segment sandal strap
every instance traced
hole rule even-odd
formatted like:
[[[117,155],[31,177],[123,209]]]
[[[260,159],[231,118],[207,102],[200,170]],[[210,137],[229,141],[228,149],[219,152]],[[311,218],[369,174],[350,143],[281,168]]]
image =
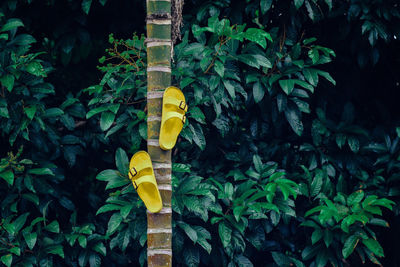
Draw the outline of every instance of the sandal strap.
[[[141,161],[136,164],[135,167],[131,168],[129,171],[132,176],[132,178],[136,176],[139,172],[143,170],[144,169],[153,167],[151,161]]]
[[[138,186],[141,184],[146,182],[154,184],[156,187],[157,185],[154,180],[155,180],[154,176],[152,175],[145,175],[143,176],[142,176],[136,179],[132,180],[133,185],[136,190],[137,190]]]
[[[168,104],[176,106],[180,109],[186,112],[187,112],[188,108],[188,107],[185,101],[179,100],[175,98],[171,97],[168,97],[164,99],[164,104]]]
[[[169,119],[176,118],[180,119],[182,122],[184,124],[186,120],[186,115],[178,112],[169,111],[171,112],[167,112],[166,116],[165,117],[165,122],[169,120]]]

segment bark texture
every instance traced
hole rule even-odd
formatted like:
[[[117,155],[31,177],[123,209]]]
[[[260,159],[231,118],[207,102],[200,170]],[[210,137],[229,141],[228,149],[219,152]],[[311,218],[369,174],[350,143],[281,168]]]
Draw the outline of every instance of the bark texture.
[[[148,143],[147,141],[148,152],[152,160],[156,179],[158,184],[163,203],[163,208],[160,213],[153,214],[147,213],[148,228],[147,229],[147,247],[148,267],[168,266],[172,266],[172,230],[171,221],[172,217],[171,198],[172,191],[171,180],[171,151],[165,151],[160,148],[158,141],[159,137],[162,109],[162,98],[164,90],[171,85],[171,1],[163,0],[146,0],[147,12],[147,55],[148,59],[147,78],[148,83],[147,94],[147,109]]]

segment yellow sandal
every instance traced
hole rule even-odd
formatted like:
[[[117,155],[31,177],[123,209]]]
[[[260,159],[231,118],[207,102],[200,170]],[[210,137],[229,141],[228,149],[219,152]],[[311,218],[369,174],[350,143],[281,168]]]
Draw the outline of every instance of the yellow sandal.
[[[148,210],[153,213],[159,212],[162,208],[162,202],[160,194],[158,188],[153,169],[151,159],[148,153],[144,151],[139,151],[132,156],[129,167],[129,172],[128,176],[132,181],[133,185],[137,192],[139,196],[143,201]]]
[[[181,131],[186,120],[186,113],[188,109],[187,105],[185,101],[185,97],[180,89],[170,86],[165,91],[163,96],[162,115],[161,125],[160,132],[159,141],[160,147],[164,150],[170,150],[175,146],[178,136]]]

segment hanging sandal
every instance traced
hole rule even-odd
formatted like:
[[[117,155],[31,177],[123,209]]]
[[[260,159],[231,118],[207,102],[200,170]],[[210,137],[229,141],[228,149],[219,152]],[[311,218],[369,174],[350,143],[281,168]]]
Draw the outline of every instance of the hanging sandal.
[[[165,91],[163,97],[162,112],[162,116],[160,132],[159,141],[160,147],[164,150],[170,150],[175,146],[178,136],[181,131],[186,120],[186,114],[188,107],[185,101],[185,97],[180,89],[170,86]]]
[[[144,151],[139,151],[133,155],[130,161],[128,178],[131,179],[134,187],[147,208],[150,212],[155,213],[159,212],[162,208],[162,202],[160,194],[158,188],[153,169],[151,159],[148,153]]]

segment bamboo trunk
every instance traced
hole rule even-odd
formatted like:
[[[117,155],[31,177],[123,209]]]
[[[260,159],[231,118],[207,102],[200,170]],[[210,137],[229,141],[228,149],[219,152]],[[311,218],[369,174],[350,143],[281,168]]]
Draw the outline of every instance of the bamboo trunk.
[[[171,0],[146,0],[147,12],[147,78],[148,85],[147,90],[147,106],[148,114],[147,118],[148,134],[148,138],[147,142],[148,152],[152,160],[155,175],[163,202],[163,208],[160,213],[147,213],[148,228],[147,229],[147,254],[149,267],[162,266],[172,266],[172,230],[171,221],[172,217],[171,200],[172,189],[171,182],[171,151],[163,151],[158,144],[162,111],[162,98],[164,90],[171,85]]]

